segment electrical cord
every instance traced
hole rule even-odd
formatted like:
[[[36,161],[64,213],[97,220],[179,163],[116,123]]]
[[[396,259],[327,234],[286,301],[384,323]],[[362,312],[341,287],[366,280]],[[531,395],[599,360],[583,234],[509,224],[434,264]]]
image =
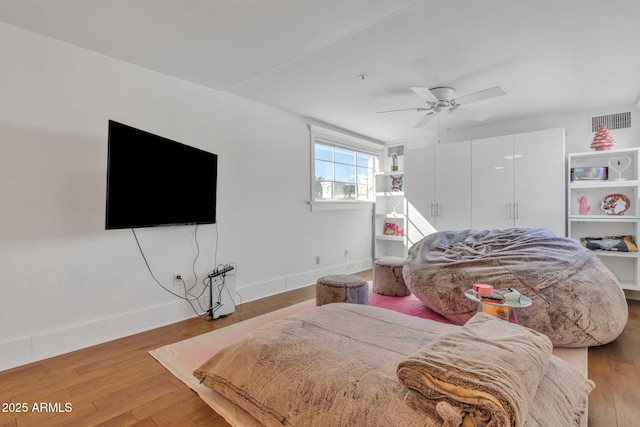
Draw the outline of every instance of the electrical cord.
[[[172,295],[188,302],[195,314],[198,316],[207,315],[206,320],[215,320],[215,312],[223,306],[222,299],[223,292],[225,289],[234,307],[234,310],[241,312],[225,281],[225,277],[235,275],[237,270],[237,264],[234,262],[226,265],[221,264],[216,267],[216,270],[220,270],[226,267],[232,267],[231,272],[226,272],[218,276],[221,280],[217,287],[217,301],[215,307],[211,307],[207,309],[203,307],[201,299],[209,287],[213,287],[215,277],[209,275],[202,280],[203,288],[199,294],[195,295],[192,292],[198,284],[198,279],[195,266],[200,255],[200,247],[197,236],[199,225],[196,225],[193,236],[196,247],[196,254],[192,263],[192,271],[194,275],[194,283],[189,288],[182,277],[177,278],[181,283],[184,295],[179,294],[169,289],[158,280],[152,270],[136,233],[134,228],[131,229],[133,235],[140,253],[143,259],[147,269],[156,284]],[[216,223],[215,228],[215,239],[214,260],[217,259],[219,233],[218,228]],[[198,311],[192,302],[197,302],[201,312]],[[234,292],[242,303],[242,299],[239,293]]]
[[[155,276],[150,266],[142,248],[134,228],[131,228],[132,232],[141,255],[148,270],[151,276],[156,283],[163,289],[170,294],[175,296],[188,302],[195,314],[199,316],[202,315],[195,308],[192,302],[196,299],[191,299],[186,296],[183,296],[174,292],[163,285]],[[186,285],[182,279],[180,279],[184,285],[185,291],[185,295],[189,295],[186,289]]]

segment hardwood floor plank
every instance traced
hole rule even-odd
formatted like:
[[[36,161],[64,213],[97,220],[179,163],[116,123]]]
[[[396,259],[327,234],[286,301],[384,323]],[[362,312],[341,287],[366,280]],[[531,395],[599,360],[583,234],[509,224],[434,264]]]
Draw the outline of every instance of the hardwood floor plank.
[[[596,383],[596,389],[590,394],[589,399],[588,426],[592,427],[605,426],[615,426],[615,424],[611,421],[616,419],[616,410],[614,402],[611,398],[612,394],[612,386],[607,376],[596,375],[590,374],[588,377]],[[599,390],[596,394],[595,390]]]
[[[198,396],[194,394],[192,390],[182,383],[182,387],[178,386],[171,392],[145,402],[130,411],[137,420],[151,419],[155,415],[169,407],[176,405],[180,405],[184,402],[194,398],[201,401]]]

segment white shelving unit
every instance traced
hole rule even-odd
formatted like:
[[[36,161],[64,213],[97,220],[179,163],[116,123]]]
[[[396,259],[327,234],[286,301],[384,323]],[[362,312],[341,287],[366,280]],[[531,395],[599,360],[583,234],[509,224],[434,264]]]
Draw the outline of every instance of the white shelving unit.
[[[407,226],[407,204],[404,191],[400,191],[392,189],[393,177],[405,176],[403,171],[395,171],[391,172],[380,172],[375,174],[376,198],[374,217],[375,238],[374,247],[374,256],[376,259],[383,258],[399,258],[404,259],[407,255],[407,238],[406,234]]]
[[[568,183],[568,236],[578,240],[586,237],[631,236],[637,246],[640,233],[639,187],[640,183],[639,148],[628,149],[569,154],[568,159],[569,168]],[[598,250],[594,251],[617,277],[623,289],[640,291],[640,254],[636,252],[628,252]],[[607,195],[622,194],[630,200],[629,208],[622,214],[607,214],[601,207],[602,201]],[[608,180],[572,180],[574,168],[591,168],[593,167],[608,167]],[[616,170],[624,169],[620,174]]]

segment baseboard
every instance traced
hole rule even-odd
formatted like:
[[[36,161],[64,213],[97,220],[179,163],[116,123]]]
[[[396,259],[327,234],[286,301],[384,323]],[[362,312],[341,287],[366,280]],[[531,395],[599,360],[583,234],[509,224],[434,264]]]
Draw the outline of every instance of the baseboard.
[[[267,281],[260,282],[247,285],[237,288],[236,291],[241,297],[243,302],[247,302],[252,301],[314,284],[319,277],[331,274],[352,274],[356,272],[364,271],[372,268],[372,260],[369,258],[351,262],[289,275],[271,279]]]
[[[65,328],[40,332],[33,335],[14,338],[0,343],[0,371],[13,368],[128,336],[192,318],[196,315],[185,301],[173,301],[168,303],[131,312],[117,314],[113,316],[98,318],[81,324],[71,325]],[[242,287],[230,292],[234,296],[240,295],[241,300],[231,301],[227,295],[223,295],[223,307],[215,314],[224,316],[235,310],[235,303],[247,302],[310,285],[316,282],[319,277],[330,274],[348,274],[371,269],[371,258],[358,261],[276,278]]]
[[[0,371],[24,365],[66,353],[146,331],[194,317],[196,315],[185,301],[176,301],[137,311],[117,314],[113,316],[94,319],[86,323],[74,325],[61,329],[46,331],[29,336],[20,337],[0,342]]]

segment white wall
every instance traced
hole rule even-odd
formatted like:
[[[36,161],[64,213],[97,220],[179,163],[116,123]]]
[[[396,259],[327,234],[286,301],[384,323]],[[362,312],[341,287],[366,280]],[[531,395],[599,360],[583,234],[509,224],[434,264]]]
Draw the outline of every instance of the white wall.
[[[370,210],[311,212],[308,205],[310,182],[310,148],[308,122],[297,116],[225,93],[214,91],[0,23],[0,211],[0,370],[178,321],[195,315],[188,305],[162,290],[148,274],[130,230],[104,230],[106,174],[107,120],[112,119],[218,154],[218,225],[199,226],[200,258],[195,267],[199,280],[218,263],[238,263],[234,283],[243,302],[313,283],[323,273],[361,270],[371,266],[371,214]],[[194,227],[164,227],[138,230],[138,235],[156,277],[171,289],[173,272],[180,272],[190,284],[196,279],[190,269],[195,256]],[[344,249],[350,249],[350,259],[345,258]],[[321,265],[315,265],[316,256],[321,256]]]

